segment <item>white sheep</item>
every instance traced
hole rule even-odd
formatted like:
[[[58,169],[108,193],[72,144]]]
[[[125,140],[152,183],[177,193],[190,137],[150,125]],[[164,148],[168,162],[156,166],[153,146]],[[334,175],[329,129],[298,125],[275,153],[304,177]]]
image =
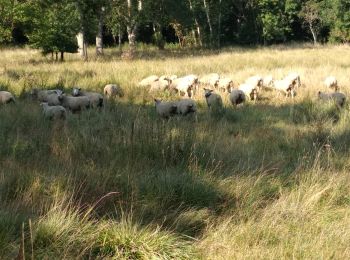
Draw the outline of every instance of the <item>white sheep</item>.
[[[164,91],[169,88],[169,84],[170,85],[168,80],[164,79],[160,79],[156,81],[151,83],[151,87],[149,91],[149,92],[153,92]]]
[[[158,99],[154,99],[155,103],[156,111],[157,113],[161,118],[168,119],[172,116],[174,116],[177,112],[177,106],[175,102],[162,102],[162,101]]]
[[[257,91],[260,91],[263,87],[263,78],[261,76],[257,75],[253,76],[252,76],[247,79],[246,79],[245,83],[249,85],[253,85],[252,86],[256,87]]]
[[[0,105],[3,104],[7,104],[13,102],[15,102],[15,98],[14,97],[10,92],[6,91],[0,91]]]
[[[266,88],[273,88],[274,82],[273,76],[271,75],[267,75],[269,76],[265,76],[263,79],[263,87]]]
[[[197,90],[198,82],[198,77],[194,75],[189,75],[184,77],[175,79],[172,83],[171,86],[172,89],[176,89],[179,93],[179,95],[184,94],[191,98],[193,97]]]
[[[64,93],[62,92],[64,91],[57,89],[49,90],[45,90],[33,89],[31,91],[31,95],[33,100],[37,100],[40,102],[47,102],[49,101],[49,97],[50,95],[54,95],[58,96]],[[51,97],[51,99],[55,99],[55,97]]]
[[[158,80],[166,80],[170,83],[175,79],[177,78],[177,75],[164,75],[160,76]]]
[[[208,89],[204,88],[206,101],[209,108],[212,109],[222,109],[223,105],[223,102],[221,96],[215,93],[213,93],[213,90]]]
[[[116,96],[123,97],[124,95],[124,93],[121,87],[115,84],[107,84],[104,88],[104,95],[108,98],[115,98]]]
[[[41,103],[41,105],[43,109],[43,113],[45,117],[46,118],[51,120],[54,119],[66,119],[66,110],[63,106],[57,105],[59,106],[49,106],[49,104],[47,103]]]
[[[293,72],[291,73],[290,73],[283,79],[291,81],[295,89],[301,87],[301,83],[300,76],[298,73]]]
[[[333,76],[329,76],[325,79],[324,83],[327,88],[334,89],[334,91],[338,91],[338,84],[337,79]]]
[[[177,114],[185,116],[186,115],[194,113],[197,111],[196,107],[196,103],[191,99],[182,99],[176,103],[177,107]]]
[[[84,91],[80,88],[73,88],[72,95],[75,97],[84,96],[88,98],[92,107],[103,107],[103,98],[102,94],[94,92],[90,92]]]
[[[246,99],[246,97],[245,93],[241,90],[237,89],[233,89],[230,94],[229,96],[229,100],[230,100],[232,105],[235,106],[239,105],[244,103]]]
[[[289,79],[281,79],[283,80],[278,80],[274,81],[274,83],[273,88],[278,91],[281,92],[283,92],[286,96],[287,97],[290,95],[293,99],[295,95],[295,86],[293,82]]]
[[[318,95],[319,99],[325,101],[334,101],[335,104],[340,108],[344,106],[346,101],[346,95],[340,92],[325,93],[320,91],[319,90]]]
[[[206,75],[205,75],[200,78],[199,81],[202,84],[206,86],[209,86],[217,89],[220,78],[220,75],[216,73],[211,73]]]
[[[63,94],[59,96],[59,99],[61,103],[61,105],[67,109],[71,110],[73,113],[78,112],[79,112],[88,108],[90,108],[90,101],[88,97],[84,96],[72,97],[74,96],[68,96],[65,94]]]
[[[234,84],[232,80],[233,79],[227,78],[220,78],[220,79],[218,83],[218,88],[219,90],[224,92],[226,91],[230,93],[232,90],[234,86]]]
[[[158,80],[159,78],[159,77],[155,75],[152,75],[150,76],[146,78],[145,78],[138,83],[138,86],[141,87],[146,87],[150,86],[151,83]]]
[[[256,101],[258,98],[258,92],[257,87],[258,86],[247,83],[243,83],[245,84],[241,84],[238,89],[244,92],[244,94],[252,100]]]

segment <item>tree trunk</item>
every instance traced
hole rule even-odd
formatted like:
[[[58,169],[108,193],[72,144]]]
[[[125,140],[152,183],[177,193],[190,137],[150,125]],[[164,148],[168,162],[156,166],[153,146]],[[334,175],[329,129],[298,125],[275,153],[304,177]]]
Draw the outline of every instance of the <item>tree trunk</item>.
[[[198,38],[195,38],[195,42],[197,46],[197,42],[202,48],[202,43],[200,27],[197,19],[195,16],[193,8],[192,2],[193,1],[189,0],[190,9],[192,13],[195,23],[195,25],[197,33]]]
[[[221,46],[221,15],[222,17],[221,12],[221,8],[222,0],[219,0],[219,8],[218,23],[217,41],[217,46],[220,50]]]
[[[195,23],[197,31],[198,37],[198,41],[201,48],[203,46],[201,32],[199,24],[197,19],[195,17]]]
[[[118,46],[120,51],[122,51],[122,32],[120,27],[119,25],[118,36]]]
[[[317,35],[312,25],[310,23],[309,26],[311,33],[313,37],[314,45],[317,45]]]
[[[210,12],[209,5],[208,5],[206,0],[203,0],[203,3],[206,14],[207,22],[209,27],[210,37],[210,44],[212,47],[213,43],[213,29],[210,17]]]
[[[127,28],[128,38],[129,43],[129,47],[131,51],[134,51],[136,47],[136,26],[129,26],[128,24]]]
[[[64,61],[64,52],[62,50],[61,52],[60,55],[61,53],[60,60],[60,61]]]
[[[84,35],[83,31],[79,32],[77,36],[75,37],[77,37],[78,47],[78,51],[81,57],[85,60],[87,59],[87,46],[86,41]]]
[[[103,55],[103,29],[104,11],[104,7],[102,7],[99,14],[98,28],[96,38],[96,56]]]

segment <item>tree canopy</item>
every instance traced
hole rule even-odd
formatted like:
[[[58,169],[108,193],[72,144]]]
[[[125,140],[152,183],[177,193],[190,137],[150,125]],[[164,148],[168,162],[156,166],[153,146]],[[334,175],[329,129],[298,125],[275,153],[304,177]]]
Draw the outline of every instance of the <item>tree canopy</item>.
[[[350,0],[180,0],[176,1],[168,0],[68,0],[59,1],[47,0],[0,0],[0,44],[15,44],[19,42],[29,43],[33,47],[42,49],[43,53],[52,52],[76,51],[76,36],[79,32],[84,34],[84,40],[92,44],[97,34],[101,39],[102,31],[105,38],[124,40],[128,40],[130,45],[134,45],[136,41],[153,42],[160,48],[164,47],[164,43],[176,41],[182,46],[196,46],[219,47],[223,45],[240,44],[264,44],[283,43],[291,41],[338,42],[347,44],[350,40]]]

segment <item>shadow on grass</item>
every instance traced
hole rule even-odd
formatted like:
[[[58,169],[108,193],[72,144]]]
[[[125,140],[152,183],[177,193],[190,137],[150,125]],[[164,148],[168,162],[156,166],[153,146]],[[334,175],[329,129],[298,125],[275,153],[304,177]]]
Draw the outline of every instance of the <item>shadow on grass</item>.
[[[73,195],[79,203],[87,205],[93,204],[110,191],[118,194],[101,202],[96,209],[97,216],[102,217],[108,215],[120,217],[121,212],[131,212],[140,218],[143,223],[157,222],[166,227],[191,236],[197,236],[205,226],[208,216],[222,213],[227,210],[234,210],[238,198],[219,185],[227,179],[239,175],[259,174],[267,170],[279,175],[280,180],[301,166],[310,167],[323,145],[331,140],[334,149],[345,154],[349,149],[344,149],[343,136],[332,137],[326,128],[322,128],[335,113],[331,107],[322,111],[306,101],[292,106],[248,105],[236,110],[229,108],[220,115],[207,113],[206,109],[200,109],[197,121],[192,118],[173,118],[168,121],[159,120],[153,106],[119,102],[108,104],[102,111],[90,110],[78,115],[69,114],[66,122],[51,122],[43,119],[39,106],[35,103],[24,100],[13,105],[0,108],[0,172],[1,176],[0,189],[0,199],[7,202],[17,201],[39,213],[46,201],[51,201],[57,194],[57,189]],[[266,198],[278,198],[278,190],[266,188]],[[321,124],[319,128],[311,128],[312,124]],[[304,132],[298,129],[308,127]]]

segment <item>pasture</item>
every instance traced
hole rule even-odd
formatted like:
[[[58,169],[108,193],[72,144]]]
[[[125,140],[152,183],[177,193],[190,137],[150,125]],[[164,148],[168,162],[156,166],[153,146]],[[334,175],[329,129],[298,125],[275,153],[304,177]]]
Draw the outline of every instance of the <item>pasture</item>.
[[[17,103],[0,107],[0,258],[7,259],[23,255],[28,259],[71,259],[75,258],[150,259],[277,259],[285,258],[310,259],[345,259],[350,257],[350,156],[350,116],[349,105],[340,110],[332,104],[317,101],[317,91],[328,91],[323,84],[324,78],[332,74],[337,78],[341,91],[350,97],[350,48],[346,46],[321,46],[298,45],[261,48],[228,48],[218,53],[211,51],[167,49],[163,52],[142,45],[134,61],[121,60],[115,50],[107,49],[104,58],[91,56],[88,62],[81,61],[77,55],[67,55],[65,62],[53,62],[30,49],[2,49],[0,57],[0,90],[9,90],[17,96]],[[293,71],[300,73],[302,85],[294,99],[282,97],[273,91],[263,91],[258,102],[247,102],[243,107],[233,108],[224,93],[225,112],[219,113],[209,112],[202,94],[195,97],[198,108],[197,118],[175,118],[165,121],[157,117],[152,99],[175,100],[179,97],[168,92],[152,95],[136,86],[139,81],[148,75],[175,75],[218,73],[232,78],[236,86],[250,76],[258,74],[281,78]],[[117,83],[125,90],[125,96],[107,104],[101,111],[90,110],[78,115],[69,114],[65,123],[44,120],[39,104],[27,99],[26,92],[33,88],[61,88],[68,92],[75,86],[100,92],[107,83]]]

